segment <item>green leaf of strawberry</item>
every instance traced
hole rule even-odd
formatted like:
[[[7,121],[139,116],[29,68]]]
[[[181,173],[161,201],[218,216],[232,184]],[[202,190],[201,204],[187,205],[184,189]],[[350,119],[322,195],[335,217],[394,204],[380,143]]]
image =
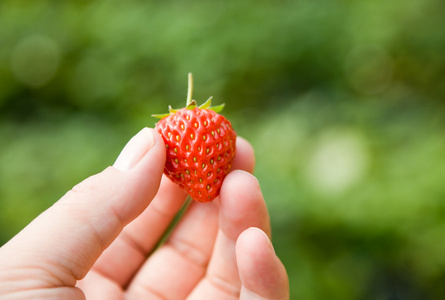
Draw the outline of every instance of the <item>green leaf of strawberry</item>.
[[[152,116],[162,119],[156,125],[155,129],[162,135],[166,146],[167,158],[164,173],[182,188],[195,200],[201,202],[209,202],[218,196],[224,179],[230,170],[236,151],[236,134],[230,122],[219,113],[225,105],[211,107],[212,96],[202,105],[198,107],[196,101],[192,99],[193,82],[191,73],[189,73],[187,104],[185,108],[179,109],[173,109],[169,106],[169,113]]]

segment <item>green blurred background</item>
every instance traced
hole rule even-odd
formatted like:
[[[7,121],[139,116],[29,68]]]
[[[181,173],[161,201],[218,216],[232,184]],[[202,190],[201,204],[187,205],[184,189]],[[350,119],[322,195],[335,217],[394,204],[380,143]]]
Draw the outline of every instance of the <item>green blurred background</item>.
[[[78,182],[112,164],[127,140],[141,128],[157,122],[149,115],[166,111],[167,105],[180,106],[185,103],[188,72],[193,72],[195,80],[194,98],[200,102],[213,95],[215,104],[226,103],[225,116],[229,118],[239,134],[250,140],[256,150],[257,163],[256,174],[260,180],[272,219],[274,244],[289,273],[292,299],[445,299],[445,83],[445,2],[438,0],[388,1],[384,0],[216,1],[36,1],[2,0],[0,6],[0,246]]]

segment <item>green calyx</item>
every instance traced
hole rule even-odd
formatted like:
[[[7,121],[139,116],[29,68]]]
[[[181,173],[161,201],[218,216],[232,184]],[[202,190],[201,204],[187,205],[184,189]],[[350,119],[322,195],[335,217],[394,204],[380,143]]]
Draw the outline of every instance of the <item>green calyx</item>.
[[[193,82],[193,80],[192,73],[188,73],[188,89],[187,98],[186,109],[192,110],[198,107],[200,109],[208,109],[218,113],[222,111],[225,105],[226,104],[224,104],[217,106],[212,107],[211,104],[213,97],[210,97],[205,103],[200,106],[198,106],[195,100],[192,100]],[[176,112],[181,109],[173,109],[170,105],[169,108],[169,113],[161,114],[153,114],[152,117],[162,119],[169,116],[170,115],[176,113]]]

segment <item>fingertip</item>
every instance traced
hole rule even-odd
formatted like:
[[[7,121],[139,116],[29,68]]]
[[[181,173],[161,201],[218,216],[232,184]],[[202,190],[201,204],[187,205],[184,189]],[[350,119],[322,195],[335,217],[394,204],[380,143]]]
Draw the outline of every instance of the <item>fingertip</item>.
[[[236,251],[237,263],[243,288],[242,294],[247,292],[250,296],[255,295],[259,298],[276,299],[287,299],[289,290],[288,277],[284,266],[276,255],[271,242],[266,233],[259,228],[251,227],[242,232],[239,237],[236,244]]]
[[[165,164],[166,155],[165,144],[160,134],[153,129],[149,128],[144,128],[136,135],[141,141],[137,142],[135,147],[141,147],[134,152],[143,154],[134,166],[126,170],[124,174],[126,187],[124,189],[128,196],[128,199],[133,199],[130,204],[126,199],[115,204],[116,211],[132,211],[131,218],[134,218],[146,208],[157,193],[160,186]],[[153,140],[143,142],[143,140]],[[128,143],[131,144],[132,140]]]
[[[272,244],[267,234],[262,230],[256,227],[250,227],[241,233],[236,241],[236,251],[237,263],[240,271],[240,275],[248,273],[251,269],[257,260],[270,257],[275,256],[275,252],[273,248]]]
[[[163,139],[161,135],[155,130],[151,128],[145,128],[139,133],[143,133],[146,139],[152,139],[153,142],[151,143],[150,147],[145,147],[147,148],[140,150],[145,153],[143,155],[138,162],[134,167],[135,172],[145,171],[149,171],[151,173],[155,172],[160,176],[162,175],[165,164],[166,156],[165,144]]]
[[[229,238],[236,240],[242,231],[250,227],[258,227],[269,233],[270,231],[269,217],[266,205],[257,179],[251,174],[245,171],[237,170],[230,173],[224,181],[220,195],[220,217],[219,219],[220,227]]]
[[[255,159],[254,150],[251,144],[247,140],[243,138],[238,136],[236,142],[236,153],[233,164],[232,170],[243,170],[248,172],[253,173],[255,165]]]
[[[256,191],[261,193],[260,185],[258,179],[251,173],[245,170],[239,169],[235,170],[234,170],[228,174],[224,180],[224,183],[228,183],[226,185],[230,186],[230,189],[239,188],[239,186],[246,186],[246,190],[249,189],[253,189]],[[224,185],[222,188],[224,189]]]
[[[114,163],[113,167],[117,169],[122,172],[130,170],[138,164],[138,163],[148,151],[152,148],[155,143],[155,138],[152,131],[148,128],[144,128],[137,133],[137,134],[133,136],[125,146]]]
[[[259,228],[255,227],[249,227],[249,228],[243,231],[240,235],[237,240],[237,247],[240,247],[246,249],[251,248],[255,249],[256,245],[254,244],[266,245],[269,250],[275,255],[275,251],[269,237],[264,231]]]

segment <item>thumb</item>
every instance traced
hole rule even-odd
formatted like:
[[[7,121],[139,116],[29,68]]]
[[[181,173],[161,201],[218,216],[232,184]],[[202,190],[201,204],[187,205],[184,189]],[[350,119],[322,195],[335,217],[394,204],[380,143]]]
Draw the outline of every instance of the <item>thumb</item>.
[[[123,227],[139,215],[146,208],[157,192],[165,163],[165,147],[162,138],[152,129],[144,128],[130,140],[119,156],[114,166],[106,169],[102,172],[87,179],[76,186],[56,203],[32,222],[15,237],[0,249],[0,269],[16,271],[8,274],[8,279],[14,281],[11,274],[15,274],[17,270],[34,270],[37,274],[27,271],[34,278],[38,278],[47,285],[52,285],[74,286],[77,280],[85,276],[88,271],[100,255],[120,233]],[[28,280],[30,284],[39,284],[34,280]],[[1,275],[8,272],[0,272],[0,282],[4,279]],[[22,278],[23,274],[18,275]]]

